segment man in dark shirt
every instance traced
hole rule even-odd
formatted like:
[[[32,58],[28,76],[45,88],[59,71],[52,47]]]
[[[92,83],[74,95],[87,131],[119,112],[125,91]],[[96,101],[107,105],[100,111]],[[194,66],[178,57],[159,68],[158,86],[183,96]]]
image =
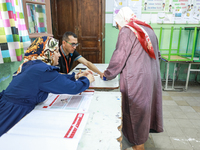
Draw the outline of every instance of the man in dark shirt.
[[[72,67],[74,61],[77,61],[88,67],[88,68],[94,72],[99,74],[101,77],[101,78],[103,77],[103,73],[100,71],[99,71],[97,67],[89,61],[87,60],[79,54],[76,50],[76,48],[79,44],[77,39],[77,35],[72,32],[65,32],[62,39],[62,45],[61,45],[59,50],[60,50],[61,57],[59,59],[60,72],[63,73],[69,73]]]

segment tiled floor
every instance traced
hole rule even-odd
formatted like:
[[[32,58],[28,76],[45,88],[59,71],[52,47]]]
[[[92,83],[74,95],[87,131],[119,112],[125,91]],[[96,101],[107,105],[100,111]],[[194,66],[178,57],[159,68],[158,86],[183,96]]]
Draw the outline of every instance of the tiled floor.
[[[148,140],[145,144],[145,150],[200,150],[200,85],[195,85],[193,86],[189,86],[188,90],[186,91],[180,92],[162,91],[163,97],[163,114],[164,128],[164,132],[162,133],[151,133]],[[132,148],[128,148],[127,150],[132,150]]]

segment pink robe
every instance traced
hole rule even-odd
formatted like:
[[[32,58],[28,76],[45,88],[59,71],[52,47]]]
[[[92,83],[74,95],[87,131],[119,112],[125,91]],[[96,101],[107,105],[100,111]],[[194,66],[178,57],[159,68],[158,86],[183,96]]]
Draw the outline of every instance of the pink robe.
[[[104,73],[108,80],[115,78],[120,73],[120,90],[122,94],[122,105],[123,123],[122,132],[129,142],[135,145],[139,145],[145,143],[148,139],[150,128],[158,132],[163,132],[163,127],[162,104],[162,92],[161,85],[160,68],[159,61],[160,55],[158,45],[158,41],[156,36],[153,30],[147,27],[142,26],[148,34],[152,43],[154,50],[156,60],[149,57],[149,56],[142,47],[139,41],[136,37],[134,33],[128,28],[124,27],[120,30],[117,43],[116,45],[116,49],[113,54],[108,67]]]

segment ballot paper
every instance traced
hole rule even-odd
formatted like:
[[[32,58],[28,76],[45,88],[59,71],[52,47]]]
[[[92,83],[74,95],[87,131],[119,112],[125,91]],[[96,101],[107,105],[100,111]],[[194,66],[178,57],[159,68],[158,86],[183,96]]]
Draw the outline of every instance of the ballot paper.
[[[35,108],[35,109],[46,110],[62,110],[76,112],[87,112],[88,109],[92,98],[93,98],[94,90],[88,90],[86,91],[81,93],[77,95],[61,94],[59,95],[50,93],[46,100],[43,102],[38,104]]]
[[[90,88],[94,87],[103,88],[108,88],[106,87],[113,88],[118,88],[119,86],[119,84],[118,77],[115,78],[111,80],[106,81],[102,80],[99,76],[94,76],[95,80],[95,82],[93,82],[90,84]]]
[[[0,138],[0,144],[2,149],[2,144],[7,140],[5,139],[10,139],[5,146],[9,145],[9,141],[13,141],[17,137],[19,137],[23,143],[21,142],[23,146],[27,146],[29,145],[30,147],[34,144],[39,144],[36,142],[40,141],[41,147],[43,147],[47,144],[51,143],[51,145],[55,147],[57,144],[58,148],[59,146],[63,147],[62,149],[56,148],[57,149],[62,150],[65,146],[65,150],[71,150],[76,149],[81,137],[87,121],[88,119],[89,114],[87,113],[73,113],[62,111],[50,111],[34,110],[26,116],[12,128],[4,135]],[[20,144],[20,141],[18,145],[17,142],[14,149],[16,150],[20,149],[21,144]],[[23,144],[24,142],[25,138],[28,143]],[[28,147],[26,148],[23,147],[23,149],[27,149],[31,150]],[[42,149],[37,147],[37,150]],[[30,141],[27,140],[30,139]],[[37,138],[40,137],[39,139]],[[68,146],[65,145],[67,144]],[[69,149],[66,148],[68,147]]]

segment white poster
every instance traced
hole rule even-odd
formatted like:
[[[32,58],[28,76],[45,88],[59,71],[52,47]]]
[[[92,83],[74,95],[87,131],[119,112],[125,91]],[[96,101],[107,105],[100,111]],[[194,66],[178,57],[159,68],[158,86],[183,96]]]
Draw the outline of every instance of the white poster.
[[[157,16],[157,23],[169,23],[188,24],[186,23],[193,24],[200,24],[200,0],[114,0],[113,22],[113,26],[117,25],[116,24],[114,20],[115,15],[119,12],[120,8],[127,6],[131,8],[135,14],[138,19],[142,18],[142,12],[143,14],[151,16],[151,13],[155,14],[155,13],[159,14]],[[152,18],[148,21],[150,22],[154,19],[155,21],[155,18]]]
[[[146,0],[144,3],[144,11],[164,11],[165,9],[165,2],[162,1],[164,0]]]
[[[127,6],[131,8],[131,9],[134,13],[136,16],[136,17],[140,19],[141,17],[141,16],[142,0],[114,0],[114,4],[113,19],[113,26],[116,26],[116,24],[114,20],[114,18],[119,11],[122,7],[127,7]]]

